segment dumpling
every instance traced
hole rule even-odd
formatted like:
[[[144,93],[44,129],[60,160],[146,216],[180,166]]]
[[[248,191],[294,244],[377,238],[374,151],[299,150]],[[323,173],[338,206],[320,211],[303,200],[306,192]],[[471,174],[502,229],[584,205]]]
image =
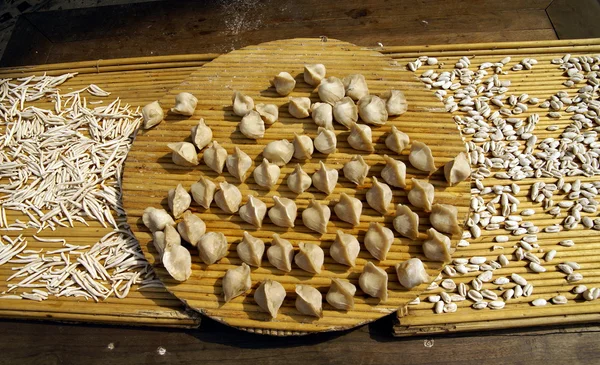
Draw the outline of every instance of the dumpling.
[[[280,174],[280,168],[275,164],[271,163],[265,158],[261,164],[253,171],[253,176],[256,183],[260,186],[269,189],[273,187],[277,182],[279,178]]]
[[[277,105],[271,104],[256,104],[255,109],[261,117],[266,125],[270,125],[275,123],[278,119],[279,114]]]
[[[171,110],[172,113],[188,116],[192,116],[196,108],[198,100],[195,96],[190,93],[182,92],[175,96],[175,106]]]
[[[191,256],[188,250],[181,245],[179,235],[175,229],[171,226],[165,226],[165,237],[166,243],[161,261],[162,261],[163,265],[171,277],[176,280],[182,282],[187,280],[191,275]]]
[[[354,296],[356,292],[356,287],[351,283],[349,281],[335,278],[332,278],[331,286],[326,296],[326,301],[332,306],[337,309],[344,310],[350,310],[354,308]]]
[[[252,159],[244,152],[240,148],[236,146],[233,154],[226,157],[226,164],[228,172],[242,183],[246,180],[248,171],[252,165]]]
[[[336,77],[329,77],[322,79],[317,89],[320,100],[333,105],[334,104],[345,96],[345,89],[343,84],[341,80]]]
[[[430,228],[427,230],[428,238],[423,243],[422,247],[425,255],[429,259],[434,261],[445,262],[449,262],[451,259],[451,255],[452,251],[450,238],[434,229],[435,228]]]
[[[364,184],[365,179],[367,176],[370,166],[366,163],[361,155],[355,155],[351,160],[345,164],[343,168],[344,176],[350,181],[357,185],[361,185]]]
[[[254,109],[254,102],[252,98],[238,91],[234,91],[232,98],[233,113],[238,116],[243,117],[247,114]]]
[[[417,240],[419,233],[419,216],[415,213],[406,205],[398,204],[396,208],[396,216],[393,221],[393,225],[395,230],[403,236],[409,238],[413,240]]]
[[[394,234],[390,229],[376,222],[371,222],[364,239],[364,245],[373,257],[381,261],[385,260],[394,240]]]
[[[206,125],[202,117],[196,126],[192,127],[191,132],[191,139],[198,149],[201,150],[209,144],[213,138],[213,134],[211,128]]]
[[[189,208],[191,201],[191,197],[181,184],[178,184],[176,188],[170,189],[168,192],[168,205],[174,218],[178,218]]]
[[[360,251],[360,245],[357,239],[353,235],[344,233],[340,230],[337,230],[335,239],[329,250],[330,256],[337,262],[341,264],[349,266],[354,267],[356,259]]]
[[[294,138],[293,142],[294,152],[293,157],[297,159],[304,160],[311,158],[314,150],[313,140],[307,135],[299,135],[294,132]]]
[[[223,233],[219,232],[208,232],[202,236],[201,236],[197,246],[198,248],[199,256],[204,263],[208,265],[216,262],[222,258],[227,254],[227,241]]]
[[[245,231],[243,234],[243,238],[241,242],[237,244],[236,251],[240,259],[246,263],[251,266],[260,267],[262,259],[265,249],[265,245],[263,241],[253,236]]]
[[[287,72],[281,72],[277,75],[270,81],[271,85],[275,87],[277,93],[282,96],[286,96],[292,92],[296,84],[294,77]]]
[[[351,131],[347,139],[348,143],[353,149],[362,151],[373,152],[374,148],[372,141],[372,135],[371,128],[366,125],[354,123],[351,126]]]
[[[174,164],[181,166],[187,167],[191,167],[195,166],[199,164],[199,162],[195,146],[191,143],[187,142],[176,142],[167,144],[168,148],[172,150],[172,160]]]
[[[359,199],[349,196],[345,193],[341,193],[338,203],[334,207],[334,211],[339,219],[351,224],[356,227],[360,222],[361,215],[362,211],[362,203]]]
[[[366,123],[376,125],[382,125],[386,123],[388,119],[388,115],[384,101],[378,97],[373,95],[368,95],[363,97],[359,100],[357,105],[360,118]]]
[[[177,224],[177,229],[182,238],[193,246],[197,246],[200,237],[206,233],[206,225],[202,219],[194,214],[188,210],[183,213],[182,220]]]
[[[328,169],[322,161],[320,161],[320,167],[316,170],[312,176],[312,180],[314,187],[328,195],[332,193],[337,183],[338,177],[338,171],[335,169]]]
[[[259,307],[270,314],[273,319],[277,318],[277,313],[285,298],[286,292],[283,286],[279,282],[268,279],[265,279],[259,286],[255,292],[254,298]]]
[[[369,205],[374,209],[380,213],[385,215],[387,213],[389,205],[392,199],[392,193],[391,189],[387,184],[379,182],[376,177],[373,177],[372,187],[367,191],[366,195],[366,199]]]
[[[163,121],[164,117],[164,112],[158,101],[153,102],[146,105],[142,108],[143,126],[144,129],[149,129],[159,124]]]
[[[384,155],[384,160],[386,161],[386,165],[381,172],[381,176],[386,183],[392,186],[397,187],[406,187],[406,167],[404,163],[400,161],[396,160],[392,158],[387,155]]]
[[[166,210],[162,209],[158,209],[151,207],[147,207],[144,211],[142,218],[144,225],[152,232],[160,231],[164,230],[167,225],[173,226],[175,223],[173,219]]]
[[[396,271],[400,284],[407,289],[411,289],[419,285],[430,282],[430,278],[427,273],[422,261],[417,258],[411,258],[411,259],[395,265]]]
[[[304,66],[304,79],[306,83],[312,86],[317,86],[326,75],[326,67],[322,64],[308,64]]]
[[[431,212],[429,219],[432,226],[434,228],[438,231],[450,234],[458,234],[462,232],[462,229],[460,228],[457,216],[458,216],[458,211],[456,207],[452,205],[442,204],[433,204]]]
[[[327,103],[314,103],[311,108],[311,115],[313,120],[317,126],[333,130],[333,117],[332,106]]]
[[[434,158],[432,154],[431,150],[426,144],[419,141],[412,141],[411,148],[409,158],[410,163],[417,169],[423,171],[431,173],[436,169],[434,162]]]
[[[163,253],[166,246],[165,233],[162,231],[156,231],[152,233],[153,239],[153,245],[155,249],[156,249],[158,254],[158,258],[157,262],[161,262]]]
[[[273,196],[274,204],[268,211],[268,215],[273,224],[282,227],[294,227],[297,214],[297,207],[294,201],[290,199],[286,198],[281,198],[277,196]]]
[[[359,278],[359,285],[363,292],[372,297],[378,298],[382,301],[386,301],[388,297],[387,291],[388,275],[384,270],[376,266],[371,262],[367,262],[363,269],[363,271]]]
[[[255,140],[264,137],[265,129],[265,125],[263,120],[258,112],[251,110],[243,117],[239,125],[240,132],[246,137]]]
[[[409,145],[410,141],[409,136],[405,133],[399,130],[394,126],[392,126],[390,134],[386,137],[385,142],[386,146],[391,150],[399,154]]]
[[[246,292],[251,288],[252,281],[251,280],[250,268],[247,264],[243,263],[238,267],[232,269],[228,269],[222,280],[222,286],[224,297],[225,302],[228,302],[232,299],[236,297],[241,295]]]
[[[318,246],[316,244],[300,242],[298,245],[299,247],[299,252],[295,255],[294,261],[298,267],[308,272],[320,274],[324,261],[324,251]]]
[[[389,116],[395,116],[404,114],[407,110],[407,101],[404,93],[398,90],[391,90],[382,94],[381,97],[385,102],[387,112]]]
[[[250,223],[256,227],[262,227],[262,223],[266,214],[267,209],[266,204],[259,199],[249,195],[248,200],[246,204],[240,207],[239,212],[240,217],[246,222]]]
[[[358,108],[354,102],[351,98],[346,96],[340,100],[335,103],[333,107],[333,116],[335,121],[349,129],[350,129],[352,123],[356,123],[358,120]]]
[[[204,152],[203,157],[204,163],[210,168],[214,171],[220,174],[222,173],[227,157],[227,153],[226,149],[219,145],[219,144],[215,139]]]
[[[412,181],[413,186],[408,195],[408,199],[411,204],[416,207],[424,209],[427,212],[431,211],[434,198],[434,186],[425,180],[421,180],[413,178]]]
[[[295,291],[297,295],[295,303],[296,309],[301,313],[306,315],[318,317],[322,317],[322,296],[320,292],[313,287],[306,285],[296,285]]]
[[[267,159],[273,163],[279,166],[283,166],[287,164],[291,159],[294,153],[294,145],[287,140],[283,139],[284,140],[273,141],[267,144],[263,151],[263,157]]]
[[[312,230],[323,234],[327,233],[327,225],[331,216],[331,212],[330,208],[326,205],[320,203],[313,199],[309,204],[307,208],[302,212],[302,216],[303,224],[308,228]]]
[[[267,257],[269,262],[278,269],[289,273],[292,269],[292,263],[294,255],[294,250],[292,245],[289,241],[282,238],[277,234],[273,234],[273,240],[270,247],[267,250]]]
[[[369,94],[368,87],[365,78],[362,74],[354,74],[346,76],[343,80],[343,82],[345,89],[345,94],[354,100],[358,100],[365,96]]]
[[[334,131],[320,127],[318,127],[318,133],[314,140],[314,147],[320,152],[324,154],[330,154],[335,152],[337,144],[337,139]]]
[[[242,200],[242,196],[240,191],[235,185],[224,182],[219,183],[220,190],[217,191],[214,197],[215,202],[220,209],[227,213],[232,214],[237,212]]]
[[[301,194],[311,186],[312,180],[308,174],[304,172],[299,164],[296,164],[294,171],[288,176],[287,180],[287,184],[290,190],[298,194]]]
[[[290,98],[289,105],[289,113],[294,117],[300,119],[307,118],[310,114],[311,100],[307,97],[295,97]]]
[[[446,180],[450,186],[456,185],[456,184],[465,180],[471,174],[471,170],[470,163],[465,153],[461,152],[456,156],[454,160],[450,161],[444,165],[444,173]]]
[[[193,198],[195,202],[204,208],[208,209],[213,200],[216,189],[216,184],[209,179],[204,176],[202,176],[199,181],[191,185],[191,193]]]

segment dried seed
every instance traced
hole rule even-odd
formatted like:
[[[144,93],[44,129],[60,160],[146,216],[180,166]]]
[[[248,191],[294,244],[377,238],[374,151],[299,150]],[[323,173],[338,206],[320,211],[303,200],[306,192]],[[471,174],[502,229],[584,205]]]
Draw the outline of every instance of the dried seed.
[[[477,310],[484,309],[488,306],[488,303],[484,301],[480,301],[473,304],[472,303],[472,308]]]
[[[530,283],[529,283],[523,287],[523,294],[525,297],[529,297],[533,292],[533,285]]]
[[[443,313],[444,307],[444,303],[443,301],[439,301],[435,303],[434,310],[436,314],[439,314]]]
[[[537,273],[541,273],[546,272],[546,268],[535,262],[530,262],[529,264],[529,268],[533,271]]]
[[[528,284],[527,280],[521,276],[515,273],[513,273],[512,275],[511,273],[511,278],[515,283],[519,285],[524,286]]]
[[[548,302],[544,299],[542,298],[538,298],[534,300],[530,303],[534,306],[545,306],[547,303]]]
[[[505,307],[505,301],[495,300],[488,303],[489,308],[495,310],[501,309]]]
[[[583,275],[580,273],[572,273],[568,275],[566,279],[569,283],[571,283],[579,281],[583,279]]]
[[[563,304],[567,304],[568,300],[564,295],[558,295],[554,297],[551,300],[553,304],[557,304],[558,305]]]
[[[441,292],[440,294],[441,300],[445,303],[449,303],[451,302],[451,298],[449,294],[445,292]]]
[[[587,287],[584,285],[578,285],[574,287],[572,291],[576,294],[581,294],[587,290]]]
[[[444,279],[441,284],[442,288],[449,290],[453,290],[457,287],[456,286],[455,282],[451,279]]]

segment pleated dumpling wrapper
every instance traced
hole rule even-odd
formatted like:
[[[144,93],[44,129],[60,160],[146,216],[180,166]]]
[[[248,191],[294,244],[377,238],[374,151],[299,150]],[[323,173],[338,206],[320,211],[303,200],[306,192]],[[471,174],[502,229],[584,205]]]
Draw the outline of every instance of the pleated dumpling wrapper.
[[[377,211],[382,214],[386,214],[389,206],[392,200],[392,193],[391,189],[387,184],[379,182],[376,177],[372,177],[373,182],[371,188],[367,191],[366,195],[366,199],[368,203],[371,207]]]
[[[239,127],[241,133],[248,138],[256,140],[264,137],[265,131],[265,124],[262,118],[258,112],[252,110],[244,116],[240,122]]]
[[[366,123],[376,125],[384,125],[388,119],[388,115],[384,101],[378,97],[374,95],[368,95],[361,98],[358,102],[358,112],[361,119]]]
[[[369,253],[375,258],[381,261],[385,260],[394,240],[394,234],[390,229],[377,222],[371,222],[364,239],[364,244]]]
[[[354,308],[354,296],[356,292],[356,287],[351,283],[349,281],[335,278],[332,278],[331,286],[326,296],[326,301],[332,306],[337,309],[344,310],[350,310]]]
[[[226,164],[228,172],[233,176],[243,183],[247,177],[248,171],[252,165],[252,159],[244,152],[237,146],[235,146],[233,154],[226,157]]]
[[[425,143],[418,141],[412,141],[411,148],[409,156],[409,161],[413,167],[421,171],[431,173],[435,171],[436,167],[435,168],[434,158],[431,150]]]
[[[370,167],[364,160],[361,155],[355,155],[351,160],[344,165],[343,170],[345,178],[351,182],[357,185],[362,185],[367,177]]]
[[[465,153],[461,151],[455,158],[444,165],[444,173],[446,180],[450,186],[455,185],[463,181],[469,177],[471,173],[470,163]]]
[[[309,204],[307,208],[302,212],[302,216],[303,224],[308,228],[313,231],[323,234],[327,233],[327,226],[329,222],[331,215],[331,211],[329,207],[325,204],[321,204],[317,201],[313,199]]]
[[[179,166],[187,167],[191,167],[199,165],[199,161],[195,146],[191,143],[187,142],[174,142],[167,145],[172,152],[172,159],[173,163]]]
[[[215,202],[220,209],[229,214],[236,213],[239,209],[242,200],[242,196],[240,191],[235,185],[224,182],[219,183],[220,190],[216,192],[214,198]]]
[[[282,140],[273,141],[267,144],[262,153],[264,158],[265,158],[279,166],[284,166],[290,161],[294,154],[294,145],[287,140],[284,139]]]
[[[279,178],[280,174],[280,168],[275,164],[264,158],[262,163],[253,171],[253,176],[256,183],[260,186],[265,188],[270,189],[276,184]]]
[[[206,232],[200,239],[197,246],[200,258],[206,265],[213,264],[222,258],[227,254],[227,241],[223,233],[219,232]]]
[[[422,246],[425,256],[429,259],[433,261],[444,262],[449,262],[451,258],[452,251],[450,238],[434,229],[435,228],[431,228],[427,230],[428,238],[424,241]]]
[[[287,182],[289,189],[297,194],[301,194],[311,186],[312,180],[310,176],[305,172],[304,172],[299,164],[296,164],[293,172],[288,175]]]
[[[166,243],[162,257],[162,261],[163,265],[169,274],[176,280],[182,282],[187,280],[191,275],[191,256],[189,251],[181,245],[181,241],[178,232],[171,226],[165,226],[165,239]],[[174,240],[170,238],[174,236]]]
[[[293,157],[297,159],[302,160],[310,159],[314,151],[314,147],[313,140],[307,135],[299,135],[294,132],[294,136],[293,144],[294,150]]]
[[[184,92],[180,92],[182,93],[177,94],[175,98],[175,107],[171,108],[171,112],[182,115],[187,116],[192,116],[196,108],[198,100],[195,96],[190,93]]]
[[[433,204],[429,220],[431,224],[436,230],[444,233],[453,234],[460,234],[462,231],[459,224],[458,218],[458,211],[456,207],[451,205],[443,204]]]
[[[391,90],[386,92],[381,95],[381,99],[385,101],[386,109],[389,116],[396,116],[404,114],[407,110],[408,104],[404,93],[398,90]]]
[[[292,92],[295,87],[296,83],[294,77],[287,72],[281,72],[270,81],[271,85],[275,87],[277,93],[282,96],[287,96]]]
[[[356,260],[360,251],[360,245],[356,237],[351,234],[344,233],[341,230],[337,230],[335,239],[329,250],[331,257],[337,262],[343,265],[354,267]]]
[[[191,139],[195,146],[200,150],[207,146],[211,142],[213,135],[211,128],[206,125],[204,120],[205,119],[201,118],[197,125],[191,128]]]
[[[361,151],[374,152],[374,146],[372,140],[372,132],[370,127],[363,124],[353,123],[350,129],[351,131],[347,139],[347,141],[352,148]]]
[[[263,241],[258,238],[254,237],[246,231],[244,231],[243,238],[241,242],[237,244],[236,249],[239,258],[247,264],[251,266],[260,267],[262,262],[262,258],[265,250],[265,245]]]
[[[224,297],[225,302],[228,302],[232,299],[236,297],[241,295],[246,292],[250,289],[252,284],[250,267],[246,263],[242,263],[242,265],[236,268],[228,269],[222,280],[222,286]]]
[[[417,240],[419,233],[419,216],[415,213],[406,205],[398,204],[396,208],[396,215],[393,221],[393,225],[395,230],[403,236],[413,240]]]
[[[282,238],[277,234],[273,234],[273,240],[270,247],[267,250],[267,257],[269,262],[278,269],[289,273],[292,269],[292,263],[294,255],[294,249],[292,245],[289,241]]]
[[[209,144],[208,148],[204,151],[203,156],[204,163],[211,169],[221,175],[227,159],[227,151],[215,140]]]
[[[239,212],[240,217],[246,222],[249,223],[258,228],[262,227],[262,223],[267,211],[267,207],[265,203],[259,199],[249,194],[246,204],[240,207]]]
[[[265,279],[259,286],[255,292],[254,299],[261,309],[269,313],[274,320],[277,317],[278,311],[282,304],[286,296],[286,292],[283,286],[279,282],[268,279]]]
[[[324,163],[320,160],[320,167],[313,173],[312,178],[313,185],[319,190],[323,192],[328,195],[332,193],[337,183],[338,179],[338,171],[334,169],[328,169]]]
[[[308,272],[319,274],[321,273],[322,268],[324,261],[324,252],[317,244],[300,242],[298,245],[299,247],[299,252],[295,255],[294,261],[298,267]]]
[[[181,245],[181,238],[173,226],[165,226],[164,231],[157,231],[153,233],[153,244],[157,251],[159,255],[159,260],[162,261],[162,257],[168,245],[170,246],[175,245]]]
[[[200,239],[200,237],[206,233],[206,225],[202,219],[194,214],[188,210],[183,213],[182,219],[177,225],[177,229],[183,239],[188,242],[193,246],[197,246],[197,244]]]
[[[359,278],[359,285],[363,292],[372,297],[377,298],[384,302],[387,300],[388,296],[387,290],[388,280],[388,275],[384,270],[378,267],[371,262],[367,262],[363,269],[363,271]]]
[[[252,98],[246,95],[239,91],[234,91],[232,98],[233,113],[238,116],[243,117],[247,114],[254,109],[254,102]]]
[[[304,77],[304,81],[311,86],[315,86],[319,85],[321,81],[325,78],[326,72],[326,67],[322,64],[308,64],[304,66],[304,71],[303,75]]]
[[[408,199],[411,204],[416,207],[424,209],[427,213],[431,211],[434,199],[434,186],[427,181],[418,179],[412,178],[412,188],[408,194]]]
[[[192,198],[191,197],[181,184],[178,184],[176,188],[173,188],[168,191],[168,205],[174,218],[179,218],[189,207],[191,203]]]
[[[337,143],[337,138],[333,130],[326,129],[322,127],[318,127],[317,135],[314,140],[314,148],[320,152],[324,154],[330,154],[336,151]]]
[[[316,102],[311,107],[311,115],[314,122],[317,126],[327,129],[333,130],[333,115],[332,106],[327,103],[322,103]]]
[[[338,203],[334,207],[334,211],[339,219],[348,223],[356,227],[360,222],[362,211],[363,204],[359,199],[349,196],[345,193],[341,193]]]
[[[153,239],[153,245],[157,251],[158,252],[158,256],[157,263],[162,262],[162,255],[163,255],[166,244],[165,234],[164,231],[156,231],[152,233]]]
[[[399,130],[394,126],[392,126],[390,134],[386,137],[385,142],[386,146],[391,150],[399,154],[405,149],[407,148],[410,142],[410,137],[405,133]]]
[[[408,260],[397,264],[396,263],[395,267],[398,278],[401,285],[407,289],[411,289],[419,285],[430,282],[430,278],[426,271],[422,261],[417,258],[412,258]]]
[[[322,296],[320,292],[315,288],[311,286],[305,285],[296,285],[295,292],[297,295],[295,303],[296,309],[301,313],[306,315],[318,317],[322,317]]]
[[[278,196],[273,196],[274,204],[268,211],[268,215],[273,224],[282,227],[294,227],[297,214],[297,207],[294,201],[290,199],[286,198],[281,198]]]
[[[167,225],[173,226],[175,223],[173,219],[167,211],[163,209],[158,209],[151,207],[147,207],[144,211],[142,216],[142,220],[145,226],[152,232],[160,231],[164,230]]]
[[[300,119],[307,118],[310,114],[311,100],[307,97],[294,97],[290,99],[288,109],[289,113],[294,117]]]
[[[384,160],[386,161],[386,165],[381,172],[381,176],[386,183],[392,186],[402,188],[406,187],[406,166],[402,161],[396,160],[392,158],[387,155],[384,155]]]
[[[369,91],[365,77],[361,74],[353,74],[347,76],[343,79],[343,83],[345,88],[345,95],[351,98],[356,101],[360,99],[365,96],[369,95]]]
[[[214,199],[214,195],[216,191],[216,184],[205,176],[202,176],[199,181],[193,184],[190,189],[193,198],[195,202],[207,210]]]
[[[335,103],[333,107],[333,116],[335,121],[349,129],[350,129],[352,123],[356,123],[358,120],[358,108],[355,103],[351,98],[346,96]]]
[[[149,129],[159,124],[163,121],[164,117],[164,112],[158,101],[153,102],[148,104],[143,107],[142,110],[143,123],[142,125],[144,129]]]
[[[317,89],[320,100],[325,103],[334,104],[345,96],[345,90],[344,86],[342,82],[339,78],[335,77],[329,77],[322,79]]]
[[[269,125],[273,124],[278,120],[279,112],[277,105],[273,104],[256,104],[255,109],[261,117],[265,124]]]

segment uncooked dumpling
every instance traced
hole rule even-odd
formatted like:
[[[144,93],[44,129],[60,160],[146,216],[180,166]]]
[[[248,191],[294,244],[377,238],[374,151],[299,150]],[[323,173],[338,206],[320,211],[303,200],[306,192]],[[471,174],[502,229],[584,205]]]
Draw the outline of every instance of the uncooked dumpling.
[[[290,199],[286,198],[281,198],[277,196],[273,196],[274,204],[268,211],[268,215],[271,221],[276,225],[282,227],[294,227],[297,214],[297,207],[294,201]]]
[[[174,218],[179,218],[189,207],[192,199],[188,192],[183,188],[181,184],[178,184],[176,188],[170,189],[168,192],[168,205]]]
[[[192,116],[196,108],[198,100],[195,96],[190,93],[182,92],[175,96],[175,107],[171,108],[171,112],[182,115],[188,116]]]
[[[163,255],[166,244],[165,239],[165,233],[162,231],[156,231],[152,233],[153,239],[153,245],[157,251],[158,255],[158,262],[162,262],[162,255]]]
[[[416,207],[424,209],[427,212],[431,211],[434,198],[434,186],[425,180],[421,180],[412,178],[412,183],[413,187],[408,194],[408,199],[411,204]]]
[[[387,184],[379,182],[376,177],[373,177],[372,187],[367,191],[366,195],[366,199],[369,205],[374,209],[380,213],[385,215],[387,213],[389,205],[392,199],[392,193],[391,189]]]
[[[337,262],[344,265],[354,267],[356,259],[360,251],[360,246],[358,240],[353,235],[345,233],[340,230],[337,230],[335,239],[329,250],[330,256]]]
[[[304,172],[299,164],[296,164],[294,171],[288,176],[287,180],[287,184],[290,190],[298,194],[301,194],[311,186],[312,180],[308,174]]]
[[[169,225],[171,226],[176,224],[173,219],[166,210],[162,209],[158,209],[151,207],[147,207],[144,211],[142,218],[144,225],[152,232],[161,231],[165,229],[165,226]]]
[[[240,217],[245,221],[259,228],[262,227],[262,223],[264,218],[266,214],[267,209],[266,204],[259,199],[249,194],[248,199],[246,204],[240,207],[239,212]]]
[[[271,85],[275,87],[277,93],[282,96],[286,96],[292,92],[296,84],[294,77],[287,72],[281,72],[277,75],[270,81]]]
[[[315,172],[312,176],[312,180],[314,187],[328,195],[332,193],[337,183],[338,179],[338,171],[335,169],[328,169],[322,161],[320,161],[320,166]]]
[[[268,261],[274,266],[278,269],[289,273],[292,269],[292,263],[294,255],[294,250],[292,245],[289,241],[282,238],[277,234],[273,234],[273,240],[270,247],[267,249],[267,253]]]
[[[367,294],[372,297],[378,298],[382,301],[386,301],[388,297],[387,290],[388,275],[384,270],[376,266],[372,262],[368,262],[364,267],[363,271],[359,278],[359,285],[363,292]]]
[[[322,296],[320,292],[316,289],[310,286],[306,285],[296,285],[295,291],[297,295],[295,305],[299,312],[306,315],[318,317],[322,317]]]
[[[250,272],[250,268],[247,264],[243,263],[238,267],[232,269],[228,269],[222,280],[222,286],[225,302],[228,302],[232,299],[244,293],[250,289],[252,284]]]
[[[444,262],[449,262],[451,259],[451,243],[450,238],[434,229],[435,228],[430,228],[427,230],[428,238],[423,243],[422,247],[425,255],[428,259],[435,261]]]
[[[308,64],[304,66],[304,79],[306,83],[312,86],[317,86],[326,75],[326,67],[322,64]]]
[[[411,150],[409,156],[409,161],[416,169],[430,173],[436,170],[433,156],[430,148],[426,144],[419,141],[413,141],[411,145]]]
[[[322,249],[318,246],[316,244],[300,242],[298,245],[299,247],[299,252],[295,255],[294,261],[298,267],[306,271],[319,274],[323,265],[324,261],[324,253]]]
[[[167,226],[165,229],[165,237],[166,243],[162,257],[162,261],[163,265],[169,274],[176,280],[182,282],[188,279],[191,275],[191,256],[188,250],[181,245],[179,235],[175,229],[171,226]],[[171,239],[170,237],[176,237],[175,239]]]
[[[350,129],[352,123],[356,123],[358,120],[358,108],[354,102],[351,98],[346,96],[334,104],[333,109],[333,116],[335,121],[349,129]]]
[[[318,88],[318,93],[321,101],[328,103],[333,105],[334,104],[345,96],[345,89],[343,84],[341,80],[336,77],[328,77],[320,81]]]
[[[391,90],[386,92],[381,95],[381,99],[385,101],[386,109],[389,116],[396,116],[404,114],[407,110],[407,101],[404,93],[398,90]]]
[[[396,271],[400,284],[407,289],[411,289],[419,285],[430,282],[430,278],[421,260],[417,258],[411,258],[411,259],[395,265]]]
[[[270,125],[275,123],[278,119],[278,109],[277,105],[271,104],[256,104],[255,109],[259,114],[263,120],[265,124]]]
[[[458,216],[458,211],[456,207],[452,205],[442,204],[434,204],[429,218],[432,227],[441,232],[452,234],[458,234],[462,232],[461,228],[460,228],[457,216]]]
[[[246,137],[255,140],[264,137],[265,129],[265,124],[259,113],[253,110],[251,110],[243,117],[239,125],[240,132]]]
[[[210,168],[214,171],[220,174],[222,173],[227,157],[227,153],[226,149],[219,145],[219,144],[215,139],[204,152],[203,157],[204,163]]]
[[[243,183],[246,180],[248,171],[252,165],[252,159],[244,152],[240,148],[236,146],[233,154],[226,157],[226,165],[229,173]]]
[[[355,155],[351,160],[344,165],[343,170],[345,178],[357,185],[362,185],[364,182],[370,168],[370,166],[366,163],[361,155]]]
[[[291,159],[294,154],[294,145],[287,140],[284,139],[282,140],[273,141],[267,144],[263,151],[263,157],[267,159],[273,163],[279,166],[283,166],[287,164]]]
[[[456,156],[454,160],[450,161],[444,165],[444,173],[446,180],[450,186],[456,185],[458,183],[464,180],[471,175],[471,170],[469,161],[465,153],[461,152]]]
[[[314,140],[314,147],[320,152],[324,154],[330,154],[335,152],[337,144],[337,138],[334,131],[320,127],[318,127],[318,133]]]
[[[235,185],[224,182],[219,183],[220,190],[216,192],[214,199],[218,207],[225,212],[231,214],[236,213],[238,210],[242,200],[242,196],[240,191]]]
[[[385,260],[394,240],[394,234],[390,229],[377,222],[371,222],[364,239],[364,245],[373,257],[381,261]]]
[[[294,138],[293,142],[294,152],[293,157],[300,160],[305,160],[311,158],[314,150],[313,140],[307,135],[299,135],[294,132]]]
[[[177,224],[177,229],[183,239],[191,244],[192,246],[196,246],[201,236],[206,233],[206,225],[202,219],[194,214],[188,210],[183,213],[182,220]]]
[[[333,130],[333,117],[332,106],[327,103],[314,103],[311,108],[311,115],[313,120],[317,126]]]
[[[200,258],[206,264],[212,264],[216,262],[222,258],[227,254],[227,241],[223,233],[219,232],[208,232],[202,236],[201,236],[197,246]]]
[[[255,181],[259,186],[270,189],[276,184],[279,178],[280,174],[280,168],[275,164],[270,162],[265,158],[261,164],[253,171],[253,176]]]
[[[385,182],[392,186],[397,187],[406,187],[406,167],[404,163],[400,161],[394,159],[384,154],[384,160],[386,161],[386,165],[381,172],[381,176]]]
[[[399,130],[394,126],[392,126],[390,134],[386,137],[385,142],[386,146],[391,150],[399,154],[409,145],[410,141],[409,136],[405,133]]]
[[[358,100],[365,96],[369,94],[368,87],[365,78],[362,74],[353,74],[349,75],[343,79],[343,83],[345,88],[345,94],[354,100]]]
[[[326,301],[332,306],[337,309],[344,310],[349,310],[353,309],[354,305],[354,296],[356,292],[356,287],[351,283],[349,281],[335,278],[332,278],[331,286],[326,296]]]
[[[254,294],[254,298],[259,307],[270,314],[273,319],[277,318],[277,313],[283,302],[286,295],[286,292],[284,288],[279,282],[267,279],[261,283]]]
[[[393,221],[393,225],[395,230],[403,236],[409,238],[413,240],[417,240],[419,233],[419,216],[415,213],[406,205],[398,204],[396,208],[396,216]]]
[[[348,143],[353,149],[361,151],[373,152],[374,148],[372,140],[372,132],[370,127],[366,125],[362,124],[353,123],[351,126],[351,131],[347,139]]]
[[[386,123],[388,119],[388,115],[384,101],[378,97],[373,95],[368,95],[363,97],[359,100],[357,105],[360,118],[366,123],[376,125],[382,125]]]
[[[191,167],[195,166],[199,164],[199,162],[195,146],[191,143],[187,142],[176,142],[167,144],[168,148],[172,150],[172,160],[174,164],[181,166],[187,167]]]
[[[310,114],[311,100],[307,97],[295,97],[290,98],[288,111],[294,117],[300,119],[307,118]]]
[[[202,176],[199,181],[193,184],[192,185],[190,190],[193,198],[195,202],[204,208],[208,209],[213,200],[216,189],[216,184],[209,179],[204,176]]]
[[[206,125],[202,117],[196,126],[192,127],[191,132],[191,137],[192,141],[200,151],[209,144],[213,138],[213,134],[211,128]]]
[[[159,124],[163,121],[164,117],[164,112],[158,101],[153,102],[146,105],[142,108],[143,126],[144,129],[149,129]]]
[[[234,91],[232,98],[233,111],[235,115],[243,117],[247,114],[254,109],[254,102],[252,98],[238,91]]]
[[[334,210],[338,218],[341,220],[356,226],[360,223],[360,221],[362,210],[362,203],[359,199],[349,196],[345,193],[341,193],[338,203],[334,206]]]
[[[258,238],[254,237],[249,233],[245,231],[243,234],[243,238],[241,242],[237,244],[236,250],[239,258],[246,263],[251,266],[260,267],[262,259],[265,249],[265,245],[263,241]]]
[[[331,216],[331,212],[330,208],[326,205],[320,203],[313,199],[309,204],[307,208],[302,212],[302,216],[303,224],[309,229],[323,234],[327,233],[327,225],[329,222]]]

